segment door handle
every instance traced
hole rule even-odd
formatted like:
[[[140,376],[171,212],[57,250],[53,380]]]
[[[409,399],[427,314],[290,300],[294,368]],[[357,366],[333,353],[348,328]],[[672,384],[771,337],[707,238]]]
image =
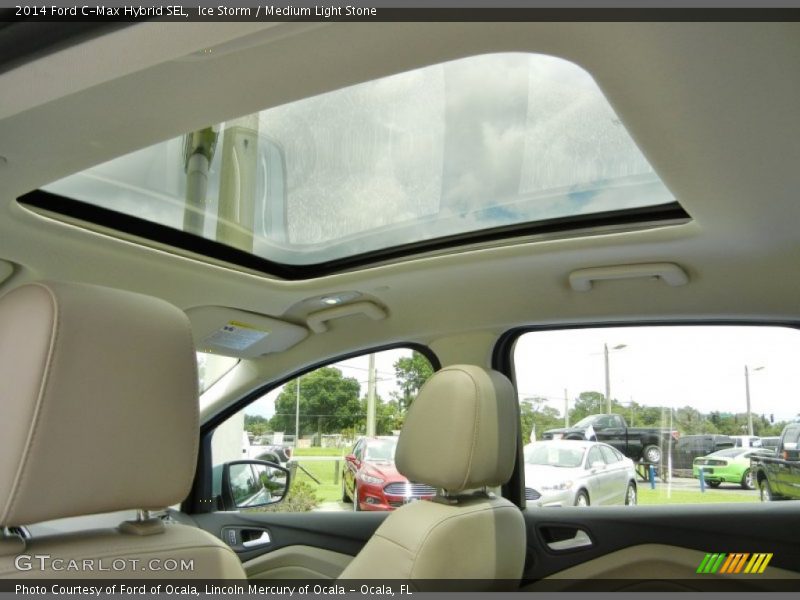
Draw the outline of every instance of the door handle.
[[[591,547],[593,544],[589,536],[585,531],[578,529],[572,538],[549,542],[547,545],[551,550],[560,551],[572,550],[580,548]]]
[[[268,531],[264,530],[242,530],[241,532],[243,541],[242,546],[247,549],[250,549],[267,545],[271,543],[271,538]],[[249,539],[244,539],[250,536],[254,536]]]

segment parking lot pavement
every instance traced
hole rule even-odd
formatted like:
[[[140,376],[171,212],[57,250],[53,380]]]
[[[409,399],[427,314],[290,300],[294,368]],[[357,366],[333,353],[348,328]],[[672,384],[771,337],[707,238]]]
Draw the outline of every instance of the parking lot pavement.
[[[665,483],[658,479],[656,481],[656,487],[661,489],[670,485],[672,489],[700,491],[700,484],[698,479],[682,477],[673,477],[669,483]],[[706,485],[706,491],[711,489],[734,493],[754,494],[755,490],[744,490],[740,485],[733,483],[724,483],[718,488],[712,488]],[[639,487],[649,487],[649,482],[638,481]]]

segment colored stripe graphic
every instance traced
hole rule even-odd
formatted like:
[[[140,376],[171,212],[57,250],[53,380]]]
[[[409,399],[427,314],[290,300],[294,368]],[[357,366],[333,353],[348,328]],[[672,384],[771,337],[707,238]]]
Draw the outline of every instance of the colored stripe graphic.
[[[773,555],[772,553],[733,553],[729,554],[723,553],[707,553],[696,570],[697,574],[760,574],[764,572]]]

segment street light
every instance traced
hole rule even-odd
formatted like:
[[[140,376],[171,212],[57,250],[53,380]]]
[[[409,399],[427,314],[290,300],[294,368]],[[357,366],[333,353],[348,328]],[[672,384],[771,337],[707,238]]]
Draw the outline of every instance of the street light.
[[[609,349],[607,343],[604,343],[604,352],[605,374],[605,385],[606,407],[606,411],[609,415],[611,412],[611,400],[610,377],[609,354]],[[618,344],[610,350],[620,350],[626,348],[627,344]]]
[[[751,407],[751,402],[749,378],[749,374],[750,368],[746,364],[744,368],[747,411],[747,417],[748,435],[754,435]],[[753,372],[763,370],[765,366],[760,366],[752,369]]]

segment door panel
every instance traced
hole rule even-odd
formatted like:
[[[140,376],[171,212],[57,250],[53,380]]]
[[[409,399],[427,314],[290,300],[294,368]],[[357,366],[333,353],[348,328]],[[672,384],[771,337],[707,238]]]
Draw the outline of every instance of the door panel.
[[[527,584],[559,574],[570,577],[566,570],[628,548],[651,544],[683,548],[694,552],[692,559],[699,557],[690,569],[686,564],[675,570],[667,565],[667,554],[653,563],[654,568],[665,567],[661,579],[674,578],[667,574],[673,573],[678,578],[692,579],[705,553],[723,552],[774,553],[768,571],[782,569],[793,571],[792,576],[800,574],[800,547],[786,533],[800,529],[800,512],[797,504],[787,502],[743,505],[715,505],[713,512],[703,505],[591,507],[587,509],[562,508],[557,511],[532,508],[523,511],[527,529],[527,554],[523,583]],[[553,541],[553,531],[569,532],[555,539],[559,541],[573,537],[579,529],[592,541],[590,545],[556,551],[549,546]],[[626,571],[627,583],[649,578],[651,570],[633,570]]]
[[[350,555],[317,548],[310,546],[296,545],[281,548],[267,553],[245,562],[243,566],[247,575],[248,579],[311,579],[334,580],[339,576],[353,559]]]
[[[193,515],[192,519],[196,525],[221,539],[235,551],[247,569],[257,578],[272,571],[271,577],[294,577],[288,573],[299,573],[298,569],[308,571],[301,577],[334,579],[349,559],[358,553],[389,513],[379,512],[358,513],[346,512],[315,512],[293,513],[257,512],[215,512]],[[263,532],[267,532],[268,542],[248,547],[244,544],[242,537],[231,536],[230,531],[248,531],[245,536],[257,540]],[[305,565],[301,560],[304,556],[310,559]],[[258,531],[258,537],[250,532]]]
[[[732,580],[721,574],[696,574],[697,566],[702,563],[706,553],[696,550],[661,544],[643,544],[614,552],[567,569],[538,582],[522,586],[522,591],[530,592],[541,591],[567,591],[607,589],[619,591],[673,590],[678,591],[702,590],[706,585],[728,585]],[[775,579],[800,581],[800,573],[771,567],[765,576],[740,580],[741,585],[754,591],[769,589]],[[606,580],[607,584],[599,586],[597,580]],[[632,580],[630,573],[636,573],[636,581]]]

